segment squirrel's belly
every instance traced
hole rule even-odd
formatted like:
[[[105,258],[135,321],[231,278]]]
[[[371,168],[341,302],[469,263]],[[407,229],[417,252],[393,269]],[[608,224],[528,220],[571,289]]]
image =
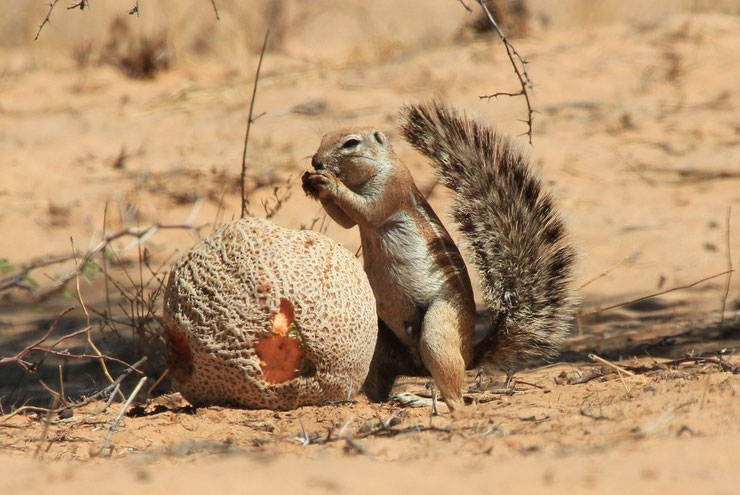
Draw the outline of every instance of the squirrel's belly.
[[[397,221],[376,230],[361,230],[364,264],[365,269],[376,299],[378,315],[394,332],[400,339],[409,344],[412,339],[413,327],[418,326],[429,303],[439,295],[443,287],[444,279],[441,273],[435,267],[427,245],[416,230],[416,225],[401,218]]]

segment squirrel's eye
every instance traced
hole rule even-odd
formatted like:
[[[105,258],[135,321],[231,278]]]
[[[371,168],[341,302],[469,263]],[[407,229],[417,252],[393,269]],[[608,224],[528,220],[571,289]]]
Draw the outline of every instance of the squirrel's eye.
[[[355,138],[350,138],[342,144],[342,149],[346,149],[346,150],[354,148],[360,144],[360,140]]]

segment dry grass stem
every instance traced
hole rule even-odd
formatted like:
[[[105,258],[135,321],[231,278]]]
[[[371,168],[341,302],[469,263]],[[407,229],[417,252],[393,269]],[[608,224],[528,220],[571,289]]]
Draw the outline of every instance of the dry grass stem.
[[[217,20],[220,20],[220,18],[218,10],[216,5],[215,0],[210,0],[210,2],[212,6]]]
[[[611,368],[615,370],[620,373],[623,373],[629,376],[634,376],[634,373],[622,367],[608,361],[592,353],[588,355],[589,359],[598,362]]]
[[[640,170],[646,172],[650,172],[658,174],[667,174],[677,176],[677,178],[663,181],[675,185],[691,184],[720,180],[730,180],[740,178],[740,172],[732,170],[726,169],[707,170],[694,168],[671,168],[663,167],[641,166]],[[656,182],[652,181],[653,185]]]
[[[607,311],[613,309],[629,305],[649,299],[672,292],[691,288],[702,283],[730,273],[734,271],[733,268],[708,277],[703,278],[690,284],[675,287],[654,293],[635,299],[624,302],[617,303],[598,310],[576,316],[580,319]]]
[[[263,114],[253,117],[254,106],[261,67],[270,31],[268,28],[265,35],[256,70],[251,100],[249,110],[242,157],[241,170],[241,219],[249,214],[248,207],[248,197],[245,184],[246,180],[246,163],[248,144],[251,125],[255,120],[265,114]]]
[[[702,393],[702,397],[700,403],[700,409],[703,409],[704,407],[705,402],[710,383],[711,375],[708,374],[705,383],[704,388]]]
[[[650,365],[631,366],[627,365],[623,366],[624,369],[637,373],[649,372],[659,368],[663,368],[669,366],[677,366],[686,363],[693,363],[702,364],[707,363],[717,365],[718,371],[725,372],[729,372],[735,374],[740,374],[740,366],[734,364],[722,358],[722,352],[719,352],[718,357],[702,356],[696,356],[688,355],[684,357],[655,363]]]
[[[634,262],[639,256],[640,252],[636,251],[610,267],[598,275],[590,279],[581,285],[578,289],[583,289],[592,283],[606,276],[614,270],[619,267],[625,264]]]
[[[107,368],[103,355],[92,339],[92,327],[89,313],[83,299],[80,287],[80,279],[79,275],[81,270],[79,267],[78,262],[77,252],[75,248],[74,240],[70,238],[75,266],[75,285],[77,298],[82,308],[86,318],[86,326],[87,330],[86,335],[88,344],[100,358],[99,360],[103,373],[110,383],[114,382]]]
[[[595,355],[590,353],[589,358],[604,365],[591,371],[577,379],[570,379],[566,382],[571,385],[583,384],[598,378],[606,376],[610,370],[619,374],[627,390],[626,384],[622,378],[622,373],[632,376],[636,374],[647,373],[653,372],[657,370],[666,370],[670,367],[674,367],[678,368],[679,365],[687,363],[704,364],[715,364],[719,372],[728,372],[734,374],[740,374],[740,366],[734,364],[722,358],[722,352],[717,357],[703,356],[695,356],[689,355],[681,358],[641,365],[617,365]]]
[[[721,301],[720,330],[724,328],[725,318],[726,303],[729,292],[733,268],[731,256],[730,237],[731,206],[728,206],[726,217],[725,226],[726,257],[727,261],[727,276]]]
[[[38,458],[42,448],[46,441],[48,437],[48,432],[50,427],[52,415],[57,403],[56,396],[51,402],[50,406],[46,414],[43,432],[40,437],[38,442],[37,447],[34,453],[34,458]]]
[[[100,451],[101,453],[109,447],[111,438],[129,407],[134,399],[138,394],[140,390],[148,378],[146,376],[141,378],[121,409],[115,420],[111,425],[103,445]]]
[[[147,391],[147,397],[151,396],[151,395],[156,388],[165,378],[169,373],[170,372],[170,368],[168,366],[160,376],[152,385]]]

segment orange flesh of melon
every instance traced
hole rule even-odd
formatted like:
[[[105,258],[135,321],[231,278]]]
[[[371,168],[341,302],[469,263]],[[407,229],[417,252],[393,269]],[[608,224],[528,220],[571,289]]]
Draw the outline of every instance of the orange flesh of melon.
[[[293,305],[288,301],[282,298],[279,312],[275,316],[273,322],[273,331],[277,334],[265,338],[259,341],[254,348],[260,360],[260,365],[265,381],[274,384],[282,383],[298,376],[298,369],[304,354],[300,346],[299,339],[286,337],[290,330],[290,326],[294,320]]]

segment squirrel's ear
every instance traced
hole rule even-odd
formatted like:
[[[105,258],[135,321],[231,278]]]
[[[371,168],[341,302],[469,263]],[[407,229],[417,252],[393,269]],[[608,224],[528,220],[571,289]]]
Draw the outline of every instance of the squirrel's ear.
[[[377,130],[373,132],[373,135],[375,139],[379,144],[384,145],[387,143],[387,139],[383,133]]]

